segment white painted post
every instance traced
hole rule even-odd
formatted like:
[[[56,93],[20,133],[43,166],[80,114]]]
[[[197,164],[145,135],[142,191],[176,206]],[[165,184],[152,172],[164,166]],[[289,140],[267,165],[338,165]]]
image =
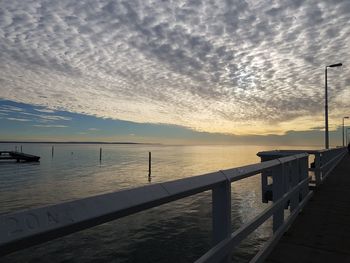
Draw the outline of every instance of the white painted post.
[[[272,172],[273,182],[272,186],[273,196],[273,202],[275,202],[279,200],[283,195],[284,181],[284,170],[282,164],[279,165],[273,168]],[[273,232],[275,233],[282,224],[283,224],[284,220],[284,206],[281,206],[273,215]]]
[[[224,239],[230,237],[231,233],[231,182],[227,181],[212,189],[212,216],[213,238],[213,245],[217,244]],[[230,254],[228,254],[222,262],[230,262]]]

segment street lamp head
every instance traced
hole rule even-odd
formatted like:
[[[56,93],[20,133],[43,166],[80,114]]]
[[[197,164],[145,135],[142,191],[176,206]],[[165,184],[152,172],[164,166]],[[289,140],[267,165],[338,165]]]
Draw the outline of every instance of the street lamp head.
[[[327,66],[330,67],[338,67],[342,66],[342,63],[336,63],[338,64],[334,64]]]
[[[345,119],[349,119],[349,117],[347,115],[346,117],[342,117]]]

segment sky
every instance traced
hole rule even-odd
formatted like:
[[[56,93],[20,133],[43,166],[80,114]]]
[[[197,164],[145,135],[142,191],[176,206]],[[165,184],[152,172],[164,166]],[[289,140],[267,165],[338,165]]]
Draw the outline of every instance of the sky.
[[[324,109],[324,70],[326,65],[343,62],[342,68],[328,68],[329,108],[331,144],[341,144],[342,117],[349,115],[350,85],[350,1],[241,1],[235,0],[141,1],[88,0],[76,1],[2,0],[0,4],[0,140],[103,141],[124,141],[178,143],[299,144],[323,145]]]

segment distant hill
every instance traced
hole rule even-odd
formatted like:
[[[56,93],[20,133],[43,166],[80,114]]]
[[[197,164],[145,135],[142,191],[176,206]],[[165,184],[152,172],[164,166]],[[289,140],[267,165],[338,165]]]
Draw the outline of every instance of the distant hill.
[[[28,143],[43,144],[131,144],[150,145],[159,145],[159,143],[147,143],[129,142],[97,142],[99,141],[94,142],[86,141],[88,142],[83,142],[69,141],[63,142],[45,141],[0,141],[0,143],[9,143],[24,144]]]

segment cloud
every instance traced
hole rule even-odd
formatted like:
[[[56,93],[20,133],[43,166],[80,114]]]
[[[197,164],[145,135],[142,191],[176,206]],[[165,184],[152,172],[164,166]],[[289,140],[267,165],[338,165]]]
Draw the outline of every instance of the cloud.
[[[55,111],[50,109],[33,109],[36,111],[44,113],[55,113]]]
[[[72,118],[58,115],[40,114],[39,114],[28,112],[24,109],[18,107],[6,105],[2,105],[4,106],[0,106],[0,115],[6,115],[13,114],[21,116],[33,117],[32,120],[34,121],[45,122],[64,121],[68,121],[72,120]],[[50,113],[55,111],[45,110],[42,112],[45,112]]]
[[[30,119],[16,118],[14,118],[10,117],[5,119],[15,121],[23,122],[27,122],[32,121]]]
[[[163,1],[156,4],[149,0],[141,1],[132,0],[124,1],[96,0],[73,1],[8,0],[2,2],[0,12],[0,98],[36,105],[55,111],[63,110],[105,118],[121,119],[137,122],[177,124],[201,131],[242,134],[253,134],[282,133],[288,130],[305,130],[322,124],[324,92],[324,66],[331,63],[344,62],[343,69],[329,69],[330,121],[339,119],[348,108],[350,97],[349,84],[350,62],[347,58],[350,51],[350,35],[348,23],[350,16],[350,1],[276,1],[272,3],[264,1]],[[47,117],[42,117],[42,121],[55,121]]]
[[[101,129],[95,128],[89,128],[88,131],[99,131]]]
[[[12,112],[24,112],[25,110],[26,109],[22,109],[22,108],[9,105],[2,105],[1,107],[0,105],[0,109],[3,111]]]
[[[73,119],[70,117],[62,116],[55,114],[50,114],[54,112],[54,111],[43,109],[45,111],[42,113],[35,113],[39,110],[31,107],[22,108],[15,106],[9,105],[3,104],[5,105],[0,105],[0,116],[9,116],[5,118],[8,119],[7,120],[23,122],[45,123],[49,124],[36,124],[32,125],[33,127],[52,128],[61,128],[68,127],[67,125],[63,125],[62,122],[70,121]]]
[[[33,127],[48,128],[65,128],[69,126],[63,125],[53,125],[55,124],[51,125],[52,124],[48,125],[36,124],[38,125],[32,125]]]
[[[326,128],[323,126],[317,126],[315,127],[311,127],[310,130],[321,131],[322,131]]]
[[[57,115],[45,115],[41,114],[36,116],[42,120],[39,120],[44,122],[51,121],[62,121],[60,120],[68,121],[73,119],[70,117],[61,116]]]
[[[59,121],[63,120],[64,121],[68,121],[73,119],[70,117],[61,116],[57,115],[37,114],[35,114],[27,112],[24,112],[21,114],[29,116],[36,117],[38,121],[43,122]]]

